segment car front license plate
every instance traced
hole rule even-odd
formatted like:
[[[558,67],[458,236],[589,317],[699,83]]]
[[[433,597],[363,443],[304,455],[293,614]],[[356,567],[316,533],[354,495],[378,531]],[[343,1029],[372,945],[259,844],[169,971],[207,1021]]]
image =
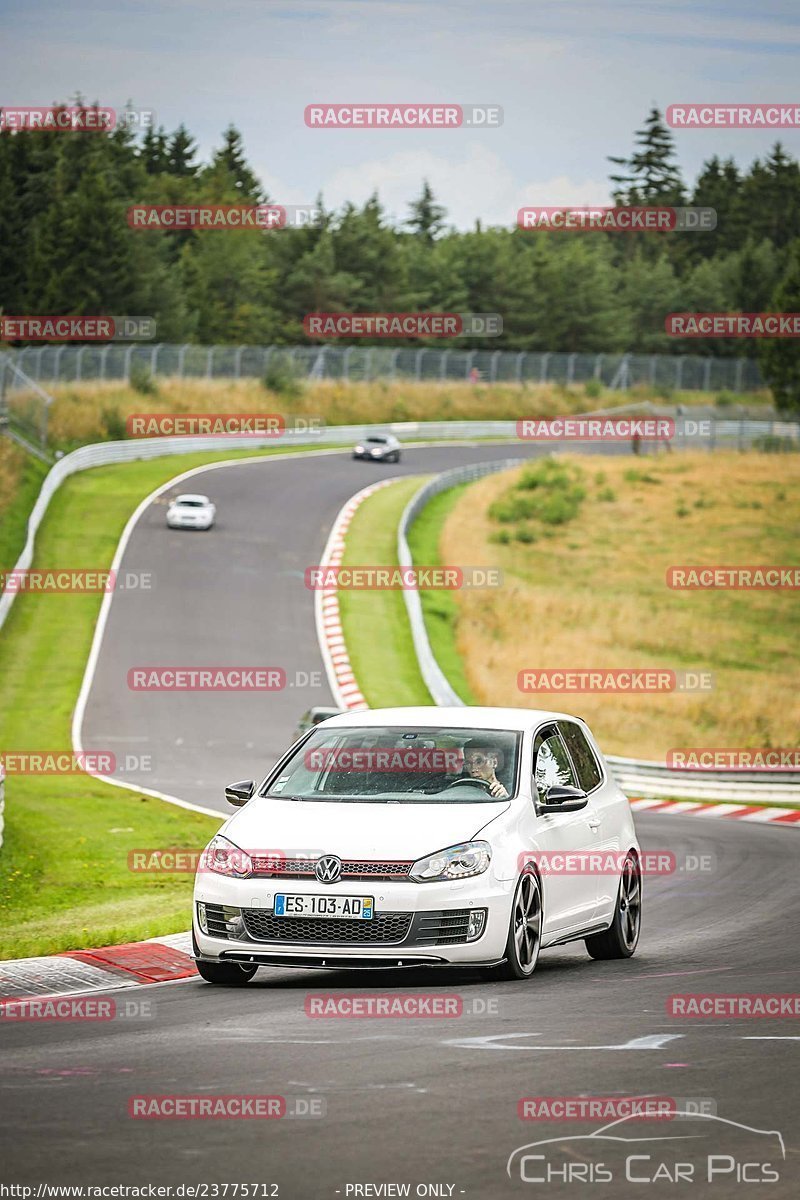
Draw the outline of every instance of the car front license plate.
[[[374,912],[374,897],[299,895],[298,894],[275,894],[273,916],[280,917],[342,918],[349,919],[372,920]]]

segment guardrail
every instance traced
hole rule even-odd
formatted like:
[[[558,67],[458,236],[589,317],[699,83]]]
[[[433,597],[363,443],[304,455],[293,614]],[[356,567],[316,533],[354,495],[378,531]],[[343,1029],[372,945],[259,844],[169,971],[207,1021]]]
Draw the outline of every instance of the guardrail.
[[[764,772],[688,770],[673,770],[660,763],[606,755],[606,759],[622,791],[656,797],[701,799],[761,804],[780,802],[800,802],[800,772]],[[491,474],[521,466],[526,461],[518,458],[473,465],[444,472],[423,486],[408,502],[399,522],[397,538],[398,563],[404,567],[413,566],[413,560],[408,541],[409,529],[421,512],[436,495],[460,484],[473,481]],[[463,706],[465,702],[452,687],[435,657],[426,629],[419,591],[404,589],[403,595],[420,672],[435,704],[442,706]]]

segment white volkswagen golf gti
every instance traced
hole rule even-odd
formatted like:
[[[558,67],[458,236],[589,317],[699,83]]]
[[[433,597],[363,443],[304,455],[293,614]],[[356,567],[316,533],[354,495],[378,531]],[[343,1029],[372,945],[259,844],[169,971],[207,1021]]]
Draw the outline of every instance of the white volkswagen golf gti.
[[[260,965],[336,968],[393,968],[445,964],[483,967],[500,978],[525,979],[533,974],[540,950],[583,938],[593,959],[628,958],[636,951],[641,919],[641,857],[628,801],[614,781],[588,727],[578,718],[554,712],[482,707],[447,708],[425,707],[360,711],[331,718],[296,741],[259,787],[251,780],[226,787],[226,798],[238,809],[203,852],[196,877],[193,922],[194,951],[200,976],[212,984],[237,985],[249,981]]]

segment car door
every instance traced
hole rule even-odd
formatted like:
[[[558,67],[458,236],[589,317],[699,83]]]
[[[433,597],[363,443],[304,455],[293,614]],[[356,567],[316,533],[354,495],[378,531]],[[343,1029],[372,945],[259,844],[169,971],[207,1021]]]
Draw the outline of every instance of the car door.
[[[575,812],[563,813],[545,810],[541,804],[549,786],[556,784],[580,788],[575,768],[565,743],[556,725],[549,725],[537,732],[533,747],[533,794],[536,798],[536,841],[544,853],[542,860],[545,923],[544,936],[548,938],[575,928],[591,926],[597,908],[598,890],[596,878],[585,868],[571,871],[561,860],[564,855],[579,855],[594,849],[596,836],[590,807]]]
[[[602,768],[587,735],[577,722],[562,720],[558,722],[559,730],[568,749],[579,780],[579,785],[589,796],[588,812],[590,824],[595,834],[594,847],[603,852],[603,859],[608,861],[609,870],[596,874],[598,916],[607,915],[615,906],[621,869],[620,861],[622,818],[627,806],[615,783]]]

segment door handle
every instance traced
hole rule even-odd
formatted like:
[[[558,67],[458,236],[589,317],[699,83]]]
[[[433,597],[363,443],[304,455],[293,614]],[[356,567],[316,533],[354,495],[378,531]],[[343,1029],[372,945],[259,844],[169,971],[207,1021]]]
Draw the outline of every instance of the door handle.
[[[597,819],[589,819],[588,822],[589,827],[594,831],[597,831],[600,827],[601,822]]]

